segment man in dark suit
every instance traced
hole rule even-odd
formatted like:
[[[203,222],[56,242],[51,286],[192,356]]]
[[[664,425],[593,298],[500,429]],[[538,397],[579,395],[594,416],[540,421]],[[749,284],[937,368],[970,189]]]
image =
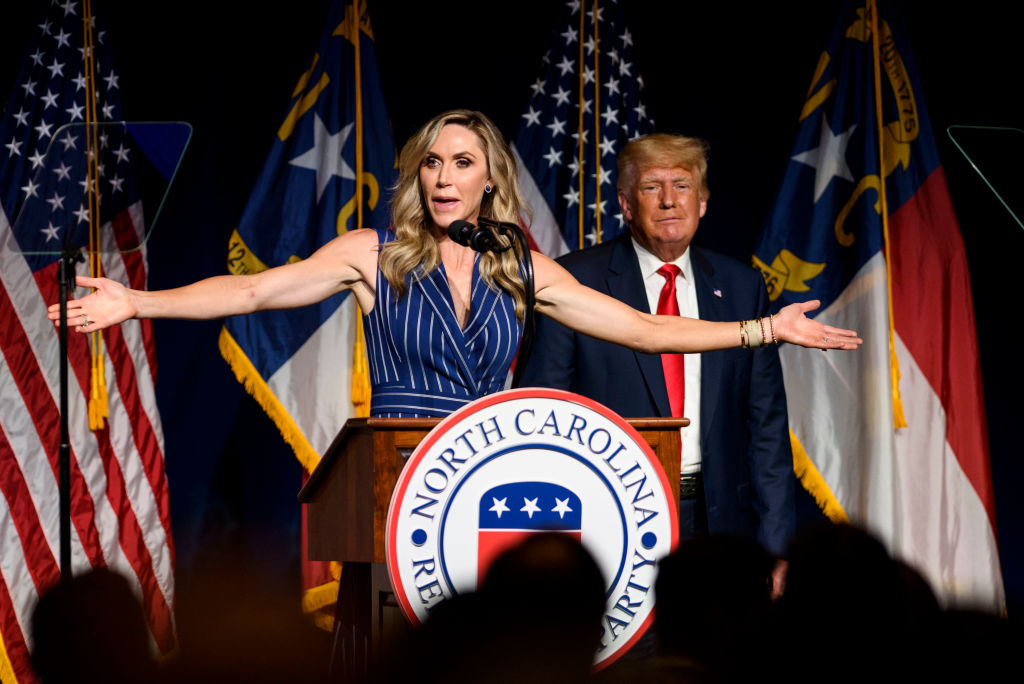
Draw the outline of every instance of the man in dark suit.
[[[538,319],[537,339],[520,385],[561,388],[585,395],[628,417],[685,415],[692,424],[683,430],[680,532],[682,539],[708,533],[730,533],[754,538],[780,559],[795,527],[794,478],[784,386],[777,347],[771,344],[753,351],[741,348],[698,354],[652,356],[579,334],[542,315]],[[617,298],[643,312],[670,313],[716,321],[752,319],[767,315],[769,300],[762,277],[752,267],[689,244],[707,207],[706,146],[698,139],[654,133],[627,144],[619,158],[618,200],[630,232],[603,244],[562,257],[558,261],[583,284]]]

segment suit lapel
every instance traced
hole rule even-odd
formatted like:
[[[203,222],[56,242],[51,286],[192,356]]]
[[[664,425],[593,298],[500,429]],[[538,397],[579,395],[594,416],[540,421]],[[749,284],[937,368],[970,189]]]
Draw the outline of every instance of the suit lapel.
[[[606,280],[609,294],[641,312],[651,313],[638,262],[629,233],[625,233],[617,241],[609,261],[608,275]],[[655,354],[648,354],[633,352],[643,378],[661,416],[671,416],[671,411],[660,356]]]
[[[731,295],[716,281],[713,267],[698,249],[691,247],[691,261],[693,268],[700,319],[715,321],[732,320],[724,300]],[[714,421],[720,390],[722,373],[723,352],[701,354],[701,442],[706,444],[710,428]],[[721,296],[714,294],[716,288]]]

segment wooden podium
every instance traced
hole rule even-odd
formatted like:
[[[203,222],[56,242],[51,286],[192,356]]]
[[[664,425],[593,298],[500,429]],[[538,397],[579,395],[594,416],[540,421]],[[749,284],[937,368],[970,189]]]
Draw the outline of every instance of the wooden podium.
[[[298,495],[298,501],[307,504],[308,560],[343,562],[336,606],[331,668],[332,677],[358,677],[365,674],[375,651],[384,640],[389,612],[393,623],[398,610],[385,569],[385,528],[392,493],[406,461],[420,442],[441,419],[404,419],[360,418],[347,421]],[[678,507],[680,467],[680,428],[690,424],[686,418],[626,419],[651,447],[666,473]]]

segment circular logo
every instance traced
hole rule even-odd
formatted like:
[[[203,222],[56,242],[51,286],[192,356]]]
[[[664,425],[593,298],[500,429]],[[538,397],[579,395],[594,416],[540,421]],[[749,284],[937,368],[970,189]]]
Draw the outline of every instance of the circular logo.
[[[526,388],[498,393],[472,402],[439,423],[418,446],[400,475],[388,512],[386,536],[387,566],[396,597],[409,621],[419,625],[442,600],[476,589],[494,558],[529,534],[552,530],[575,536],[594,557],[606,582],[606,607],[602,620],[602,639],[594,664],[599,668],[609,665],[640,637],[652,622],[657,562],[675,548],[678,538],[678,516],[665,472],[647,444],[623,418],[592,400],[561,390]]]

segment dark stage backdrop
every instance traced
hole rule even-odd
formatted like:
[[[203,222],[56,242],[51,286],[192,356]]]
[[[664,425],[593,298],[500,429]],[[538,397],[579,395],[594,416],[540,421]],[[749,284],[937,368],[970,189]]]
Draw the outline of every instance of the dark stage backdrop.
[[[93,0],[117,50],[124,115],[133,120],[183,120],[194,125],[194,138],[150,243],[151,287],[170,287],[224,271],[227,242],[262,165],[297,78],[306,67],[324,24],[329,2],[124,2]],[[646,82],[645,101],[660,130],[704,137],[711,143],[711,200],[696,241],[745,261],[779,184],[811,74],[833,24],[835,4],[818,0],[766,3],[634,2],[628,3],[637,69]],[[966,244],[973,283],[987,408],[999,540],[1011,617],[1024,601],[1024,509],[1017,491],[1024,483],[1017,431],[1024,366],[1012,332],[1018,313],[1010,290],[1024,250],[1024,232],[1005,214],[944,134],[948,124],[1024,126],[1019,98],[1020,42],[1010,3],[975,0],[968,11],[948,12],[929,2],[905,2],[904,9],[928,107]],[[187,592],[190,573],[229,546],[245,550],[251,571],[297,591],[300,468],[271,424],[234,379],[215,346],[220,322],[158,321],[157,330],[159,372],[157,389],[166,437],[166,455],[179,569],[179,592]],[[476,107],[491,116],[509,137],[514,134],[550,38],[557,3],[544,0],[492,3],[464,0],[429,3],[368,0],[395,141],[400,144],[427,118],[449,107]],[[6,2],[0,10],[0,98],[10,92],[42,2]]]

